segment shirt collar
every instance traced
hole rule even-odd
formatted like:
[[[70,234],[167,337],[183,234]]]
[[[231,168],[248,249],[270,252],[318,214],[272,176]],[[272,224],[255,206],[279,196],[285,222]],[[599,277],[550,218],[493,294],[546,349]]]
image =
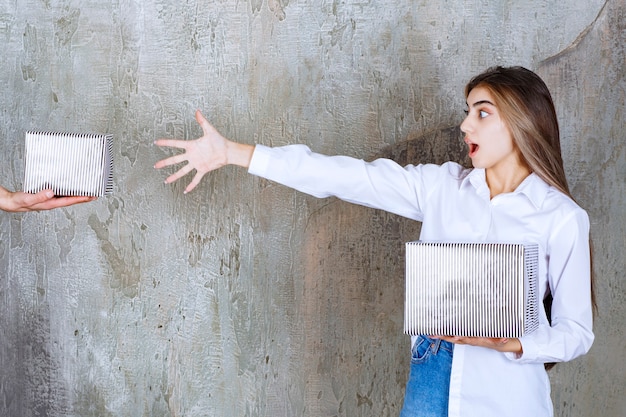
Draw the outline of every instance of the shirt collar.
[[[527,176],[512,194],[524,194],[532,204],[538,209],[540,209],[551,187],[537,175],[535,173],[531,173],[528,177]],[[462,181],[463,186],[468,182],[476,189],[479,194],[486,192],[487,198],[489,198],[489,191],[486,183],[485,170],[481,168],[474,168]]]
[[[546,197],[549,191],[550,187],[546,182],[533,172],[518,186],[515,192],[521,193],[527,196],[527,197],[537,209],[541,208]]]

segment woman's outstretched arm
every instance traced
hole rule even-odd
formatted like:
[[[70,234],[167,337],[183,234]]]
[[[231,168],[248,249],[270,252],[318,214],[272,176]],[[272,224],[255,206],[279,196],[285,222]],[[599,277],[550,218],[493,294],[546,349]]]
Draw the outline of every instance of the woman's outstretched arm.
[[[452,167],[428,166],[401,166],[389,159],[380,159],[370,162],[352,157],[339,155],[329,156],[312,152],[306,145],[300,144],[289,145],[272,148],[261,145],[245,145],[225,139],[197,110],[196,119],[203,130],[203,136],[194,140],[177,140],[159,139],[154,143],[159,146],[183,149],[184,152],[161,160],[154,165],[156,169],[187,162],[166,179],[165,183],[171,183],[195,170],[195,176],[185,189],[185,193],[194,189],[206,173],[230,164],[244,167],[252,174],[319,198],[336,197],[345,201],[387,211],[418,220],[423,219],[420,203],[424,199],[425,185],[434,182],[423,177],[425,171],[435,178],[441,178],[439,171],[444,169],[446,175]]]

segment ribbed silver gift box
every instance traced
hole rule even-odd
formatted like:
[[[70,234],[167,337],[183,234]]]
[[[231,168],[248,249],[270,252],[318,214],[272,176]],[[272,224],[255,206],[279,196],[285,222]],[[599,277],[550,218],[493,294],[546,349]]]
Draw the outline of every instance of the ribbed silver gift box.
[[[27,131],[25,137],[25,164],[24,191],[33,193],[50,188],[59,196],[94,196],[99,197],[112,192],[113,180],[112,134],[83,134]]]
[[[449,243],[416,241],[406,243],[405,333],[412,335],[441,335],[504,338],[520,337],[535,330],[539,322],[539,303],[537,289],[538,246],[534,244],[478,243]]]

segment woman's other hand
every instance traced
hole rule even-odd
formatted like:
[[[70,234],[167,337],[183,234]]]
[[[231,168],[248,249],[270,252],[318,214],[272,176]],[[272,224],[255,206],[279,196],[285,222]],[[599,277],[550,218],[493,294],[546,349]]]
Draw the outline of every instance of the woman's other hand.
[[[433,338],[444,340],[456,344],[462,344],[483,347],[493,349],[502,352],[512,352],[521,355],[523,351],[521,343],[518,338],[491,338],[473,337],[451,336],[430,336]]]

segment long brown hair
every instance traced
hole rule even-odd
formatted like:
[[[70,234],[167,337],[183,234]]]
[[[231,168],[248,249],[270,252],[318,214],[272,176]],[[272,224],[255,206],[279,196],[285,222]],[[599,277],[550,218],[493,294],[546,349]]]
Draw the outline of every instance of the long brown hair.
[[[559,126],[552,97],[544,81],[534,72],[520,66],[506,67],[497,66],[490,68],[471,79],[464,89],[466,98],[472,90],[479,86],[487,89],[493,97],[501,118],[510,130],[514,145],[518,149],[522,160],[528,168],[546,182],[574,200],[570,192],[565,173],[561,152]],[[597,309],[594,287],[593,271],[591,269],[591,300],[594,313]],[[552,297],[549,293],[544,303],[548,319],[551,320]],[[550,369],[554,364],[546,364],[546,368]],[[590,261],[592,248],[590,239]]]
[[[515,146],[519,149],[522,160],[529,168],[533,172],[545,181],[573,199],[570,193],[564,170],[561,152],[559,128],[555,109],[551,95],[543,80],[533,72],[522,67],[498,67],[491,68],[475,77],[466,85],[465,92],[466,97],[472,89],[479,86],[483,87],[489,91],[496,101],[500,116],[508,127],[511,133]]]

